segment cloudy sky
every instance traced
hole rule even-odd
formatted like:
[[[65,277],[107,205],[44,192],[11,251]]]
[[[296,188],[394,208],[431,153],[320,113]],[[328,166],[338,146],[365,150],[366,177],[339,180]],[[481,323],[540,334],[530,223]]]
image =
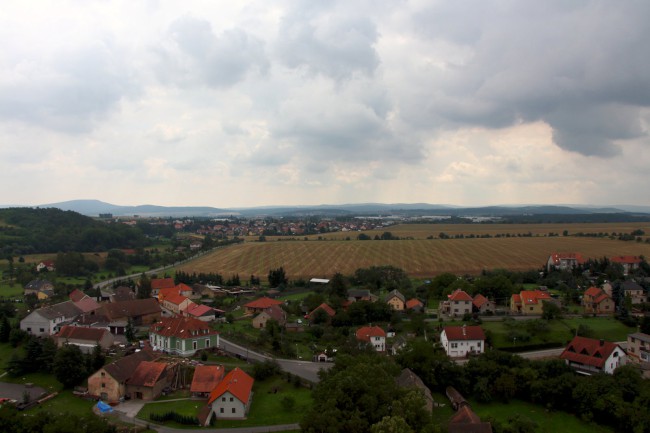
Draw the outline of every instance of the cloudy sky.
[[[0,18],[0,204],[34,205],[76,199],[97,199],[119,205],[147,204],[227,207],[300,204],[333,204],[366,202],[477,205],[534,203],[619,204],[650,204],[650,25],[650,2],[642,0],[446,1],[200,1],[56,1],[3,2]]]

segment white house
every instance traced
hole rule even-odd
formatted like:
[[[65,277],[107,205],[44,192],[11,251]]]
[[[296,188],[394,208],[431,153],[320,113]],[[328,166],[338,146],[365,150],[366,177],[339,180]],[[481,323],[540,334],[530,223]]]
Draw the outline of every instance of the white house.
[[[573,368],[579,373],[589,375],[604,372],[608,374],[612,374],[616,368],[627,363],[627,357],[626,353],[618,344],[579,336],[575,336],[559,357],[565,360],[566,364]]]
[[[75,305],[72,301],[66,301],[61,303],[35,310],[25,317],[20,323],[20,329],[27,332],[32,335],[39,336],[47,336],[56,334],[63,325],[82,314],[82,310]]]
[[[237,367],[229,372],[211,393],[208,400],[208,404],[210,411],[204,425],[208,426],[213,416],[219,419],[245,419],[249,411],[252,400],[252,390],[254,379],[242,370]]]
[[[464,357],[471,353],[479,354],[485,352],[485,334],[480,326],[448,326],[443,329],[440,338],[441,343],[448,356],[455,358]]]
[[[381,328],[377,326],[373,326],[371,327],[367,326],[361,328],[356,331],[356,339],[360,342],[369,343],[377,352],[384,353],[386,350],[386,332]]]

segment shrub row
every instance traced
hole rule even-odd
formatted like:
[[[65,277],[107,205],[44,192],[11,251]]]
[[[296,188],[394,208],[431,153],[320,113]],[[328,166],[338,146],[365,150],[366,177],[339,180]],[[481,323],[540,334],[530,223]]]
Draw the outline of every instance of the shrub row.
[[[149,416],[150,420],[156,422],[160,422],[173,421],[185,425],[198,425],[199,423],[198,418],[194,416],[184,415],[178,413],[173,411],[169,411],[162,414],[152,413]]]

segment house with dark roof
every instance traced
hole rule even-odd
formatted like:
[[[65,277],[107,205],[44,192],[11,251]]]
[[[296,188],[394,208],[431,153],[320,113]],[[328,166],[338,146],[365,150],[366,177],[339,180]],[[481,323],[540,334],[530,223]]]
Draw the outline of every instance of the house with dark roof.
[[[567,346],[560,356],[567,364],[581,374],[590,375],[601,372],[612,374],[616,368],[626,364],[627,358],[626,352],[616,343],[584,337],[576,336]]]
[[[40,279],[36,279],[32,280],[24,286],[24,295],[28,295],[32,294],[37,296],[39,300],[40,299],[46,299],[50,297],[54,294],[54,287],[53,283],[47,280]]]
[[[467,293],[461,289],[457,289],[449,295],[447,301],[440,302],[439,309],[440,315],[447,315],[453,317],[457,317],[472,313],[472,297]]]
[[[278,300],[272,299],[268,297],[262,297],[244,305],[245,313],[251,315],[257,314],[274,305],[280,305],[284,302]]]
[[[135,326],[148,325],[160,320],[162,310],[157,300],[153,298],[148,298],[144,299],[136,299],[127,301],[108,303],[103,303],[97,313],[106,316],[112,322],[121,322],[126,323],[130,318]]]
[[[89,394],[109,403],[116,403],[126,396],[126,382],[142,361],[154,361],[158,356],[151,351],[147,350],[140,350],[142,351],[124,357],[104,366],[94,373],[88,379],[88,390]]]
[[[129,301],[135,299],[135,294],[131,288],[124,286],[116,287],[113,292],[109,294],[108,300],[111,302],[118,302]]]
[[[208,426],[213,415],[217,419],[245,419],[250,409],[253,394],[252,391],[254,379],[242,370],[237,367],[228,373],[219,384],[211,393],[208,402],[210,410],[204,425]]]
[[[90,315],[94,315],[101,307],[99,303],[94,299],[86,295],[77,301],[73,301],[75,305],[81,310],[83,314]]]
[[[260,313],[252,320],[252,324],[254,328],[259,329],[264,329],[266,325],[269,320],[275,320],[281,327],[285,325],[287,317],[286,312],[278,305],[272,305],[264,310]]]
[[[197,365],[194,371],[192,382],[190,388],[191,395],[194,397],[203,398],[209,398],[210,394],[224,378],[225,370],[222,365]]]
[[[615,314],[615,304],[611,297],[602,289],[598,287],[592,286],[585,291],[582,298],[582,304],[585,314]]]
[[[361,343],[365,343],[368,344],[376,350],[377,352],[382,353],[386,352],[386,332],[381,328],[377,326],[367,326],[360,328],[355,332],[356,340]]]
[[[631,301],[632,305],[636,305],[641,304],[647,302],[647,295],[643,287],[634,281],[632,280],[628,280],[621,283],[621,290],[625,298],[629,297]]]
[[[77,326],[66,326],[62,327],[58,333],[53,336],[58,348],[68,344],[77,346],[85,353],[91,353],[97,344],[104,350],[110,349],[114,342],[114,337],[107,329]]]
[[[199,350],[217,347],[219,346],[219,335],[218,331],[211,329],[208,324],[200,320],[188,317],[174,317],[172,318],[164,318],[160,321],[151,325],[149,332],[149,338],[151,346],[155,350],[182,356],[192,356]]]
[[[396,379],[396,382],[399,387],[409,389],[413,388],[421,390],[425,400],[425,405],[428,411],[431,412],[435,404],[431,391],[424,383],[419,376],[409,369],[405,368]]]
[[[171,385],[173,377],[173,370],[165,362],[141,361],[131,375],[126,381],[126,395],[133,399],[145,400],[146,401],[153,400],[160,396],[164,388]]]
[[[376,302],[379,298],[374,294],[369,291],[371,290],[363,289],[348,289],[348,301],[353,302],[365,301],[372,302]]]
[[[465,357],[470,354],[479,354],[485,352],[485,334],[480,326],[448,326],[443,329],[440,336],[440,341],[447,355],[453,358]]]
[[[35,310],[20,321],[20,329],[27,332],[32,335],[39,336],[49,336],[55,334],[59,331],[60,327],[66,324],[82,314],[82,310],[77,307],[72,301],[67,301],[46,307]]]
[[[551,254],[547,260],[547,270],[550,271],[554,269],[561,270],[568,270],[576,268],[576,267],[585,263],[583,256],[579,253],[555,252]]]
[[[405,307],[406,300],[403,294],[402,294],[396,289],[388,293],[388,294],[385,298],[385,302],[390,305],[393,310],[400,311],[404,311]]]
[[[492,433],[491,423],[482,421],[471,408],[469,403],[464,398],[454,387],[450,386],[446,388],[445,393],[450,401],[452,407],[456,412],[450,419],[447,426],[448,433]]]

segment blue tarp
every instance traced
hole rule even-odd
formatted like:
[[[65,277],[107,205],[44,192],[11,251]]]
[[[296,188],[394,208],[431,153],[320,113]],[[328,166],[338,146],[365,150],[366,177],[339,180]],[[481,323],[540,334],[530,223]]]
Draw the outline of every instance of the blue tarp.
[[[106,413],[106,412],[110,413],[113,412],[113,408],[109,405],[100,400],[97,404],[97,408],[99,409],[101,413]]]

